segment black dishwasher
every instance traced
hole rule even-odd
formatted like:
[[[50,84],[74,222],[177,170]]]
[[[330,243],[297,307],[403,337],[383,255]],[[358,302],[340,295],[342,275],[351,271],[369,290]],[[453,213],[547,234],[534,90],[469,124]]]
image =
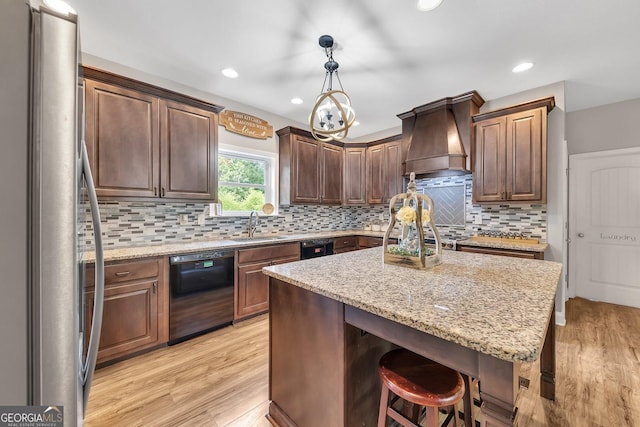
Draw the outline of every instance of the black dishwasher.
[[[170,257],[170,286],[169,317],[169,344],[175,344],[197,335],[228,325],[233,321],[234,289],[234,250],[222,250],[175,256]]]
[[[304,241],[300,242],[301,248],[301,259],[307,259],[329,255],[333,255],[333,238],[325,238],[321,239],[316,239]]]

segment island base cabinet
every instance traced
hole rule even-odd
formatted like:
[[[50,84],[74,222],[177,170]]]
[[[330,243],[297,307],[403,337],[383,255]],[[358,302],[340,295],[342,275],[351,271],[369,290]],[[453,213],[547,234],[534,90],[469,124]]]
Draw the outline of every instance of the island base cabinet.
[[[276,426],[320,427],[344,425],[344,343],[343,308],[341,303],[271,278],[270,283],[270,377],[269,398],[271,402],[268,417]]]
[[[387,352],[396,347],[390,343],[344,322],[344,309],[342,303],[271,278],[270,283],[270,384],[269,397],[271,401],[268,417],[273,424],[280,427],[377,426],[380,384],[377,372],[379,359]]]

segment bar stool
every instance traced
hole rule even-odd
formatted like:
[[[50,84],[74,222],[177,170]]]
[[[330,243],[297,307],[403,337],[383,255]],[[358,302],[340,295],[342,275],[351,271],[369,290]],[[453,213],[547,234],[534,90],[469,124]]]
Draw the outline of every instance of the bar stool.
[[[417,412],[415,405],[424,406],[426,410],[426,427],[438,427],[438,408],[449,407],[459,402],[465,394],[465,387],[462,376],[458,372],[404,349],[397,349],[387,353],[380,359],[378,372],[382,383],[382,387],[378,423],[378,427],[385,427],[388,416],[406,427],[419,427],[419,407]],[[412,403],[414,406],[413,414],[400,414],[389,403],[389,391],[405,401],[405,413]],[[454,408],[453,425],[457,426],[457,419]]]

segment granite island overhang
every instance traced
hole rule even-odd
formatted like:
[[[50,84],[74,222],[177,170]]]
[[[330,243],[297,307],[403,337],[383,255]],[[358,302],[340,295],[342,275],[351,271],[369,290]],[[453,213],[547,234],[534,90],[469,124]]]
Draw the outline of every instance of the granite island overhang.
[[[383,263],[381,247],[268,267],[263,270],[270,278],[270,420],[277,425],[296,425],[303,427],[317,425],[370,425],[362,418],[377,410],[376,362],[390,344],[401,346],[480,380],[482,384],[483,416],[488,425],[513,425],[519,365],[537,360],[541,356],[541,395],[553,399],[555,375],[554,352],[554,300],[562,269],[561,263],[457,252],[445,252],[442,264],[429,270],[417,270]],[[368,403],[358,388],[367,390]]]

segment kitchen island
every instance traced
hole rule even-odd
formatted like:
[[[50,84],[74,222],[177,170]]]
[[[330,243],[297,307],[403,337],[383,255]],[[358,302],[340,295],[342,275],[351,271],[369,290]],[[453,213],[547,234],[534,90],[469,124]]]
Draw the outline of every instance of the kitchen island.
[[[554,353],[554,299],[562,268],[560,263],[448,251],[443,254],[443,263],[430,270],[415,270],[399,266],[383,264],[381,247],[269,267],[263,270],[270,278],[270,422],[280,426],[375,426],[380,390],[376,369],[379,357],[394,346],[403,347],[457,370],[481,381],[482,416],[487,426],[513,426],[519,369],[522,363],[530,363],[541,357],[541,396],[554,399],[555,364]]]

